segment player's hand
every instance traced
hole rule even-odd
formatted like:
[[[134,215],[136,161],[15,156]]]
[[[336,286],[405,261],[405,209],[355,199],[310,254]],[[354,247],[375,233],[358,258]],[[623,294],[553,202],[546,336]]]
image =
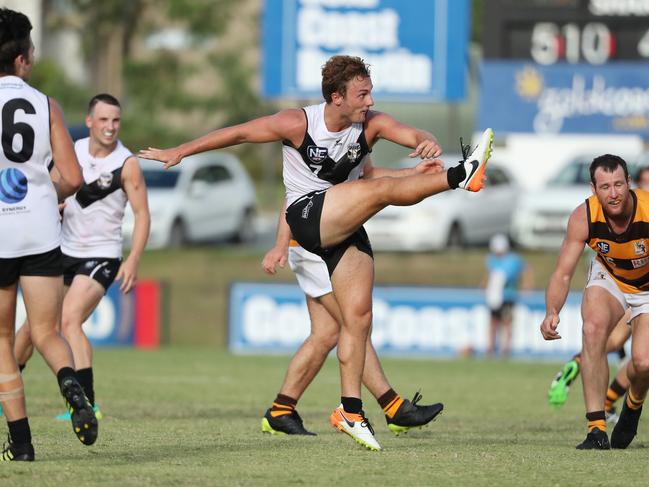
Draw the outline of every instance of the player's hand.
[[[133,262],[128,259],[121,264],[116,277],[115,280],[120,282],[120,291],[125,294],[131,291],[137,280],[137,263]]]
[[[444,170],[444,162],[438,159],[426,159],[421,162],[415,167],[415,171],[420,174],[433,174],[441,172]]]
[[[410,158],[419,157],[422,159],[434,159],[442,154],[442,150],[438,143],[436,139],[428,139],[423,141],[416,147],[414,151],[409,154]]]
[[[279,247],[274,247],[266,253],[262,261],[262,267],[265,272],[269,274],[274,275],[277,270],[277,266],[284,268],[287,261],[288,255],[288,249]]]
[[[561,339],[561,337],[557,331],[557,328],[560,320],[557,314],[552,313],[546,315],[540,327],[540,330],[545,340],[554,340]]]
[[[178,150],[174,148],[168,149],[160,149],[149,147],[150,148],[140,150],[138,156],[145,159],[156,160],[164,163],[164,168],[168,169],[180,163],[183,158]]]

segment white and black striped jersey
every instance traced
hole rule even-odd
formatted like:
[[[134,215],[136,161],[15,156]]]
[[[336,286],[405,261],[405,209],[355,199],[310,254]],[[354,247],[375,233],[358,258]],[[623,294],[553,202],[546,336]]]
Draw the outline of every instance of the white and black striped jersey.
[[[120,258],[122,254],[122,223],[127,196],[122,187],[121,175],[124,162],[133,155],[119,140],[114,151],[104,158],[94,158],[89,151],[89,137],[75,142],[75,151],[83,172],[83,185],[76,194],[67,198],[65,202],[61,248],[64,254],[74,257],[93,257]]]
[[[17,76],[1,76],[0,81],[0,139],[1,143],[0,162],[0,258],[13,258],[47,252],[59,246],[61,233],[56,192],[48,171],[48,166],[52,159],[50,132],[50,110],[47,96],[30,86]]]
[[[340,132],[329,132],[324,119],[325,102],[303,108],[307,124],[304,139],[300,147],[294,147],[286,140],[283,144],[283,176],[286,189],[287,206],[303,195],[314,191],[327,189],[333,185],[359,178],[370,149],[365,139],[363,123],[355,123]]]

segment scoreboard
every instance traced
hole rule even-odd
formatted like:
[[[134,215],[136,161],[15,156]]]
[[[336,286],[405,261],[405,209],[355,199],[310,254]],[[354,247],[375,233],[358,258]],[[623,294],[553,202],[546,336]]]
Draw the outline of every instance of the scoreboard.
[[[571,64],[584,63],[596,65],[616,61],[649,60],[649,0],[486,0],[485,5],[485,27],[483,39],[484,55],[486,59],[527,59],[542,65],[550,65],[560,62],[566,62]]]
[[[498,133],[635,135],[649,141],[649,0],[484,0],[483,51],[479,128],[491,127]]]

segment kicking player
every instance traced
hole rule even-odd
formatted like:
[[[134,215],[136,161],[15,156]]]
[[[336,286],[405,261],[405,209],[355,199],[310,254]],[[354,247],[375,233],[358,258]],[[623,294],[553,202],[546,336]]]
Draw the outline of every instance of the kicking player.
[[[266,273],[275,274],[278,266],[283,268],[287,261],[305,295],[311,323],[311,332],[291,361],[279,393],[262,419],[262,431],[274,434],[288,434],[313,435],[304,428],[302,420],[296,409],[298,400],[318,373],[331,350],[337,345],[342,319],[339,307],[333,294],[330,279],[326,265],[320,257],[302,248],[291,236],[290,229],[282,213],[279,218],[275,245],[265,256],[261,264]],[[443,404],[418,405],[421,395],[417,392],[411,401],[401,398],[388,382],[371,341],[372,336],[368,336],[363,377],[363,383],[383,409],[388,427],[394,434],[398,435],[414,427],[422,427],[437,417],[443,410]],[[371,174],[371,163],[368,157],[364,170],[366,174]]]
[[[83,171],[83,184],[79,191],[64,201],[62,243],[64,278],[64,294],[61,329],[73,352],[77,376],[98,418],[103,416],[95,402],[95,396],[92,363],[92,347],[82,328],[83,324],[95,309],[114,280],[120,281],[120,290],[127,294],[136,283],[139,261],[148,239],[150,223],[146,186],[137,158],[118,140],[121,123],[121,106],[116,98],[108,94],[99,94],[90,99],[86,121],[90,136],[76,141],[74,149]],[[31,319],[17,333],[15,355],[22,370],[31,355]],[[134,212],[134,227],[132,243],[128,258],[122,261],[122,222],[127,201]],[[68,412],[56,417],[60,420],[68,420]]]
[[[403,124],[384,113],[373,111],[372,84],[368,67],[360,58],[348,56],[332,56],[322,68],[322,90],[325,101],[302,109],[288,109],[238,125],[215,130],[197,139],[166,150],[151,148],[139,152],[142,157],[162,161],[167,168],[178,164],[184,157],[201,152],[245,143],[282,142],[287,206],[286,217],[294,239],[304,248],[322,257],[327,266],[335,296],[341,311],[342,321],[337,350],[341,374],[341,405],[332,412],[331,423],[370,450],[381,450],[362,411],[361,388],[367,341],[372,321],[373,256],[370,243],[362,224],[387,205],[412,205],[429,196],[455,188],[478,191],[483,187],[486,163],[491,153],[493,132],[488,128],[474,152],[463,146],[464,161],[442,173],[434,171],[435,163],[428,160],[441,155],[441,148],[432,134]],[[410,156],[425,159],[399,178],[386,176],[359,180],[362,164],[376,142],[382,138],[412,149]]]
[[[31,23],[25,15],[5,8],[0,8],[0,106],[2,113],[0,165],[0,232],[3,236],[0,251],[0,399],[9,430],[9,441],[0,453],[0,461],[33,461],[35,457],[25,403],[23,381],[13,352],[17,291],[20,284],[27,313],[32,323],[33,343],[57,378],[60,390],[70,410],[73,429],[81,442],[89,446],[96,441],[98,430],[96,418],[91,406],[75,376],[73,357],[69,346],[57,331],[60,318],[63,289],[58,202],[78,189],[81,183],[81,173],[61,110],[57,102],[28,85],[34,61],[34,48],[31,38]],[[47,167],[53,159],[57,175],[52,181]]]
[[[591,184],[593,195],[573,211],[555,269],[546,292],[546,315],[541,325],[541,333],[546,340],[561,339],[557,329],[560,311],[568,294],[570,282],[586,243],[595,251],[582,301],[583,337],[581,366],[588,431],[586,438],[577,449],[592,449],[626,448],[635,435],[649,384],[649,319],[649,256],[647,224],[649,220],[649,194],[641,190],[631,190],[626,162],[618,156],[607,154],[594,159],[590,167]],[[630,362],[627,371],[630,384],[618,422],[613,431],[610,444],[607,436],[604,405],[608,374],[606,343],[611,332],[624,315],[626,308],[630,308],[633,339]]]

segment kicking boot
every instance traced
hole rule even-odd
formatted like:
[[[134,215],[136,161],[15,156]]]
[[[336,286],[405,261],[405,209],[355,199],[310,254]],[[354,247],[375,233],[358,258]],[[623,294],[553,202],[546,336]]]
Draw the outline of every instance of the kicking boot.
[[[269,408],[262,419],[261,425],[262,427],[262,432],[276,435],[280,435],[284,434],[289,435],[310,435],[315,436],[316,434],[308,431],[304,428],[302,419],[296,410],[289,414],[284,414],[276,417],[272,417],[270,408]]]
[[[81,442],[86,445],[92,445],[96,441],[98,434],[98,423],[93,408],[85,395],[82,387],[74,377],[66,377],[61,384],[61,392],[66,401],[66,406],[69,412],[73,430]]]
[[[71,415],[69,411],[66,411],[56,416],[55,419],[58,421],[66,422],[71,420]],[[98,405],[96,404],[92,406],[96,419],[99,420],[103,419],[103,414]]]
[[[420,428],[432,421],[443,411],[443,403],[437,403],[430,405],[418,405],[417,403],[422,397],[420,393],[416,392],[411,402],[405,399],[399,408],[393,418],[389,418],[386,414],[386,421],[389,429],[396,435],[407,432],[409,429],[418,427]]]
[[[574,359],[565,364],[561,371],[557,375],[551,384],[548,394],[548,400],[551,406],[559,407],[563,405],[567,400],[571,384],[577,377],[580,371],[580,366]]]
[[[3,445],[3,449],[0,453],[0,461],[34,461],[35,458],[34,449],[31,443],[24,444],[20,445],[9,442]]]
[[[607,450],[611,448],[606,432],[602,431],[598,428],[593,428],[593,430],[587,434],[586,439],[580,444],[576,446],[576,449],[583,450]]]
[[[627,406],[626,397],[620,415],[618,421],[614,428],[611,437],[611,447],[617,449],[626,449],[637,433],[637,429],[642,410],[642,406],[638,409],[634,410]]]
[[[476,192],[481,190],[484,184],[484,175],[487,162],[492,153],[492,148],[494,137],[493,129],[489,128],[483,132],[479,143],[473,151],[469,154],[470,146],[462,144],[462,138],[460,141],[462,151],[464,168],[466,173],[465,178],[459,183],[458,187],[472,192]]]
[[[350,413],[344,410],[341,404],[339,407],[334,410],[330,417],[330,423],[333,427],[342,432],[347,434],[359,444],[370,450],[376,451],[380,451],[381,447],[374,437],[374,431],[371,425],[364,415],[363,410],[358,414]]]

